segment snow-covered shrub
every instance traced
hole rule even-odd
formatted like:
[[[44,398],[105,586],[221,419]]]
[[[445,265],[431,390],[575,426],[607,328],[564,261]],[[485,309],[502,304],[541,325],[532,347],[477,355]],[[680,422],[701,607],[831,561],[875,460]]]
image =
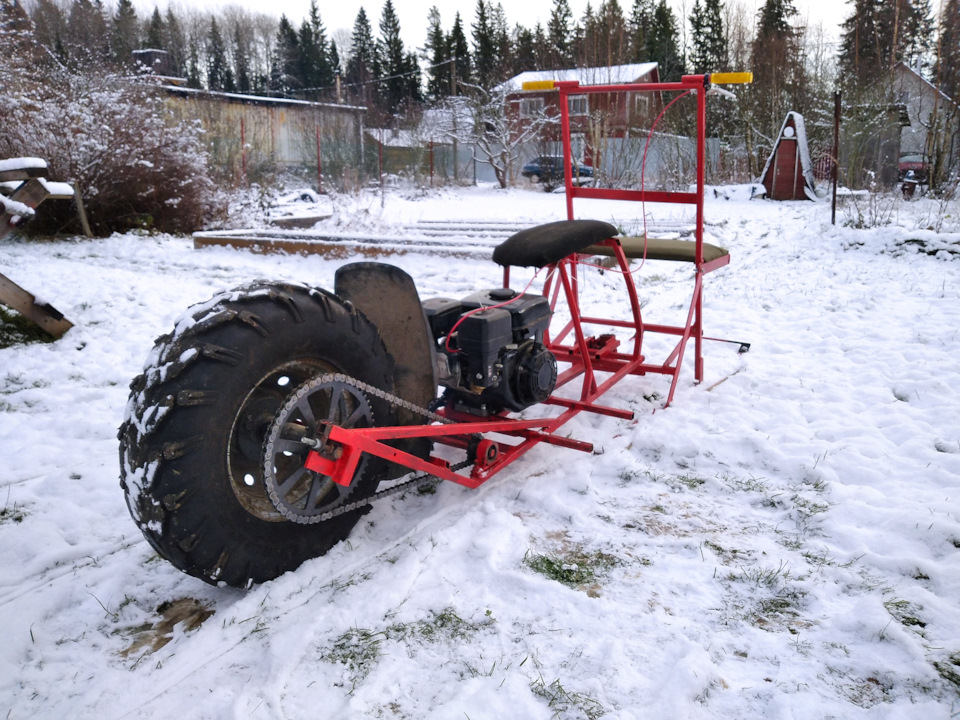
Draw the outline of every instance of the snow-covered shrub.
[[[207,170],[207,160],[198,125],[174,124],[164,112],[162,101],[151,89],[108,73],[79,72],[63,67],[41,49],[23,43],[20,52],[0,54],[0,157],[28,156],[46,159],[51,180],[74,182],[79,186],[91,225],[98,234],[144,226],[163,231],[184,232],[199,228],[217,209],[217,192]],[[74,211],[63,202],[46,204],[32,227],[47,231],[56,230],[70,222]]]

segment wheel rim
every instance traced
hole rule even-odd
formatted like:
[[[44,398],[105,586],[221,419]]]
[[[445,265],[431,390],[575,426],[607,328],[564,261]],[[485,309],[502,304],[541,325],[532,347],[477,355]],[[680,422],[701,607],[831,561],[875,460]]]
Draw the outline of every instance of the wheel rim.
[[[287,362],[270,371],[254,386],[244,399],[234,418],[231,428],[227,457],[227,468],[231,488],[240,503],[248,513],[261,520],[279,522],[286,520],[270,500],[264,482],[262,467],[262,455],[265,439],[270,427],[284,403],[291,393],[310,379],[335,370],[329,365],[313,358]]]
[[[324,430],[327,423],[346,428],[372,427],[374,423],[373,412],[366,397],[360,389],[331,373],[307,381],[287,398],[272,424],[265,440],[263,455],[263,477],[268,496],[276,509],[287,519],[299,523],[313,523],[321,521],[322,515],[348,499],[356,489],[356,481],[364,471],[367,457],[361,457],[350,486],[345,487],[333,482],[328,476],[308,470],[304,467],[310,447],[301,440],[325,442]]]

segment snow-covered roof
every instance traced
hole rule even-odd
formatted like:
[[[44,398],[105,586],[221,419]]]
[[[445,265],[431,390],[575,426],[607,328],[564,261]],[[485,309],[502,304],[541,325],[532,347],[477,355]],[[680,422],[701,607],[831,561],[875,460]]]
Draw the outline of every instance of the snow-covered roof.
[[[178,94],[187,94],[226,100],[232,100],[244,102],[254,102],[268,104],[297,105],[332,108],[356,111],[366,111],[367,107],[342,104],[328,103],[273,97],[235,93],[230,93],[189,88],[165,84],[159,86],[165,90]]]
[[[497,88],[509,91],[519,91],[524,83],[550,80],[561,81],[577,81],[581,84],[617,84],[634,82],[646,76],[658,67],[658,62],[647,62],[612,66],[589,68],[578,68],[544,71],[526,71],[504,82]]]

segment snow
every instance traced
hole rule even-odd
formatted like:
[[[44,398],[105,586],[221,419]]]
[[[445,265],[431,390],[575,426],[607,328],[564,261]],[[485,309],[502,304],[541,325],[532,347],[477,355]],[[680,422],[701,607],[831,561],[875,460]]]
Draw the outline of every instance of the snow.
[[[4,212],[12,216],[32,217],[35,213],[34,209],[25,204],[7,197],[0,195],[0,207],[2,207]]]
[[[46,163],[42,158],[28,157],[21,157],[19,158],[14,158],[0,159],[0,172],[24,169],[46,169]]]
[[[118,480],[116,434],[134,378],[158,335],[171,331],[186,307],[260,277],[330,287],[341,260],[194,248],[189,238],[127,234],[100,240],[3,243],[3,274],[51,301],[76,325],[58,342],[0,349],[0,445],[4,457],[0,519],[0,690],[9,718],[296,718],[313,716],[411,718],[871,718],[951,718],[960,710],[960,612],[960,413],[959,227],[928,230],[940,207],[930,199],[896,203],[892,226],[861,230],[831,224],[828,203],[751,201],[748,188],[707,193],[708,241],[731,249],[732,263],[706,278],[705,334],[752,344],[742,356],[734,343],[706,343],[704,383],[695,386],[689,357],[672,407],[660,408],[669,384],[662,375],[627,379],[606,395],[605,404],[636,410],[636,421],[582,414],[567,426],[571,437],[596,443],[597,455],[540,446],[475,491],[444,483],[434,495],[409,494],[375,506],[345,543],[291,573],[247,591],[210,587],[157,558],[130,518]],[[410,223],[446,219],[542,223],[564,217],[563,195],[487,188],[332,198],[334,214],[325,227],[393,235]],[[499,283],[501,272],[491,261],[411,253],[390,258],[415,278],[422,296],[459,297]],[[682,313],[691,284],[690,266],[648,261],[635,278],[650,323]],[[619,280],[586,268],[580,282],[586,307],[606,306]],[[579,215],[635,226],[641,207],[585,200]],[[683,221],[675,208],[646,206],[652,218]],[[543,559],[554,560],[559,576],[536,570]],[[529,276],[516,270],[513,285],[522,288]]]

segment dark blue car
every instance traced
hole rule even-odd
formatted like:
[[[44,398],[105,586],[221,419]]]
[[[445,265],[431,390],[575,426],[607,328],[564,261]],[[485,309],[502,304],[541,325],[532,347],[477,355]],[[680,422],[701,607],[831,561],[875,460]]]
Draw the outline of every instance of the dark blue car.
[[[521,172],[522,176],[530,179],[534,183],[543,183],[544,189],[550,191],[564,182],[564,174],[562,169],[564,164],[562,156],[540,156],[523,166]],[[592,167],[579,163],[575,164],[571,163],[570,168],[573,172],[574,182],[592,178],[594,174]]]

